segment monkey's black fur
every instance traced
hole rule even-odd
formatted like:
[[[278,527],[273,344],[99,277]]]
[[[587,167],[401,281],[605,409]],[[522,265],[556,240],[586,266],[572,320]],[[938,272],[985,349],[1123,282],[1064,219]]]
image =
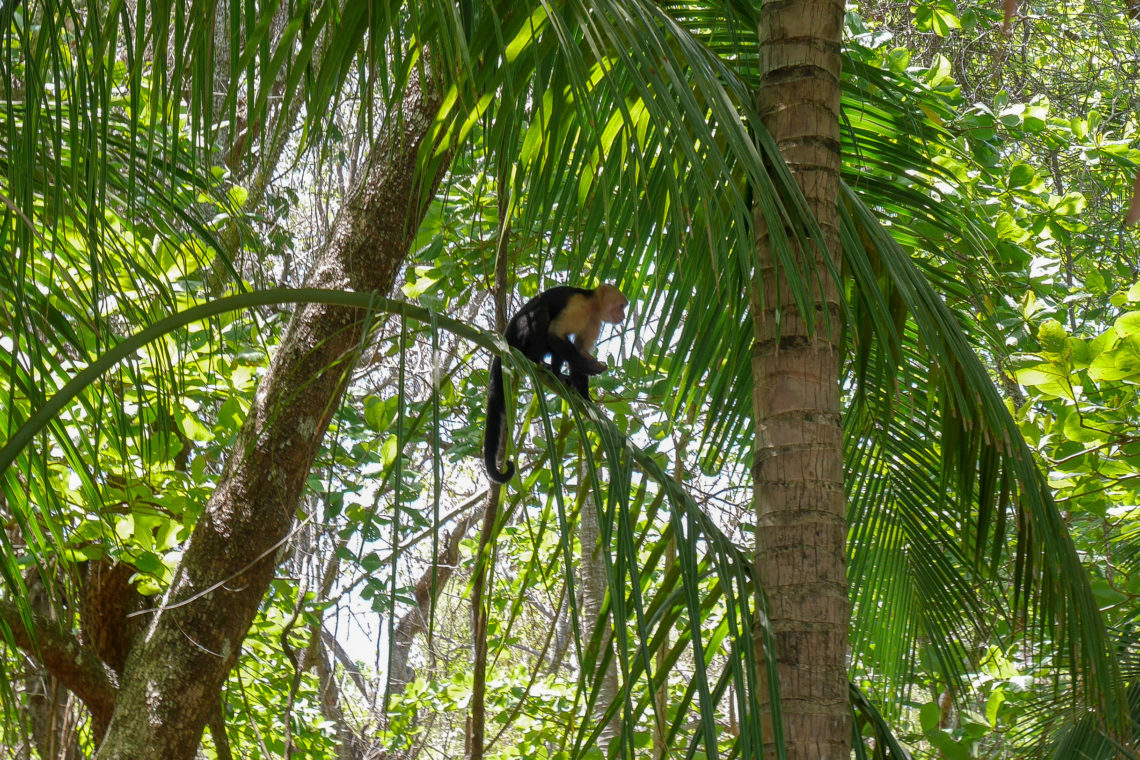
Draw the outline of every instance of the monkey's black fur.
[[[599,374],[606,369],[605,365],[583,355],[569,338],[557,336],[550,331],[551,324],[563,312],[574,297],[592,298],[594,290],[561,285],[543,292],[528,301],[510,320],[504,334],[507,342],[537,364],[543,364],[548,354],[551,358],[549,369],[589,401],[589,376]],[[501,358],[496,355],[491,362],[484,446],[484,455],[488,477],[498,483],[506,483],[514,476],[515,465],[508,461],[502,473],[497,469],[496,458],[502,433],[505,405]],[[569,366],[569,375],[563,375],[562,368],[564,362]]]

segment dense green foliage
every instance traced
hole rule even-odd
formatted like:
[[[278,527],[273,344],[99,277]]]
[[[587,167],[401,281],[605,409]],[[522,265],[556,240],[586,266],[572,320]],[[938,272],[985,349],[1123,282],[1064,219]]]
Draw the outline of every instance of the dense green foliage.
[[[78,389],[2,472],[0,559],[6,637],[29,615],[52,617],[91,646],[85,608],[94,568],[127,565],[140,610],[157,604],[215,487],[290,313],[290,298],[241,301],[251,291],[300,285],[380,121],[391,116],[425,39],[431,44],[448,98],[436,128],[453,136],[450,169],[411,250],[397,295],[425,312],[382,306],[320,454],[279,570],[221,697],[228,750],[211,729],[202,742],[208,756],[279,756],[287,750],[325,757],[345,748],[460,756],[471,697],[469,582],[478,562],[492,563],[488,757],[598,756],[597,735],[614,715],[626,756],[651,756],[656,742],[692,756],[758,756],[754,641],[771,633],[752,619],[763,600],[748,571],[752,539],[749,282],[752,210],[778,220],[775,245],[790,270],[798,262],[794,237],[811,233],[790,180],[750,109],[757,82],[753,11],[730,3],[597,3],[516,10],[417,2],[368,16],[353,4],[250,5],[230,20],[234,55],[223,66],[197,54],[218,31],[177,14],[84,13],[5,5],[0,120],[0,363],[4,444],[82,370],[161,319],[237,294],[237,305],[164,333]],[[885,758],[895,738],[920,758],[1048,756],[1060,741],[1096,743],[1105,725],[1127,736],[1123,687],[1133,684],[1138,616],[1140,281],[1133,232],[1120,227],[1135,171],[1137,21],[1093,6],[1023,2],[1007,39],[993,6],[940,1],[850,7],[844,74],[844,402],[849,508],[853,698],[865,752]],[[489,340],[461,327],[493,328],[491,289],[499,241],[506,240],[513,304],[555,282],[617,281],[633,302],[630,328],[601,342],[600,415],[551,392],[519,364],[513,432],[522,474],[507,491],[490,557],[480,558],[472,536],[484,493],[479,453]],[[80,704],[42,695],[57,681],[32,650],[6,647],[4,749],[39,742],[42,714],[60,718],[54,740],[93,752],[92,725]],[[602,540],[613,645],[580,611],[581,511],[598,510]],[[404,690],[392,688],[394,640],[426,588],[434,591]],[[625,686],[612,706],[594,704],[607,667]]]

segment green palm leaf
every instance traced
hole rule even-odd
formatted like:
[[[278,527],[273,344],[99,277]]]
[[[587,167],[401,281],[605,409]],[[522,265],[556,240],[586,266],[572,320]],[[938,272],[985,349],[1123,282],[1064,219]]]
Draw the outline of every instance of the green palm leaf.
[[[440,151],[423,159],[428,174],[446,160],[506,178],[516,199],[512,227],[539,252],[518,262],[512,276],[529,287],[554,276],[618,280],[641,304],[643,321],[657,328],[644,356],[664,377],[660,402],[672,420],[698,409],[708,466],[734,468],[751,446],[748,286],[753,273],[752,216],[764,214],[775,251],[802,308],[809,304],[813,281],[835,273],[804,271],[815,224],[750,103],[758,81],[754,10],[741,3],[624,2],[601,0],[522,5],[503,3],[232,3],[229,17],[214,20],[207,3],[113,5],[96,18],[69,7],[36,8],[8,2],[1,9],[3,100],[0,104],[4,266],[0,266],[0,326],[13,337],[0,362],[9,381],[1,409],[6,442],[0,456],[7,500],[32,555],[41,559],[66,547],[63,500],[48,485],[48,446],[25,448],[46,430],[80,479],[87,503],[98,504],[103,436],[122,452],[145,444],[124,420],[114,384],[95,380],[140,344],[131,340],[218,312],[198,304],[207,281],[217,295],[245,290],[241,253],[228,247],[214,216],[244,211],[210,169],[225,162],[232,177],[247,177],[262,145],[284,142],[303,103],[299,148],[330,157],[333,113],[358,97],[360,129],[371,137],[378,121],[401,118],[396,107],[413,77],[436,76],[446,101],[438,121]],[[972,295],[939,253],[948,238],[983,252],[987,238],[964,204],[938,202],[938,194],[954,180],[932,162],[923,145],[947,138],[912,106],[916,95],[887,74],[848,58],[843,128],[848,163],[843,197],[849,388],[847,453],[855,476],[849,485],[856,658],[874,658],[892,696],[900,693],[912,668],[917,636],[937,641],[945,679],[960,681],[967,640],[992,633],[980,610],[1029,611],[1037,629],[1063,631],[1052,643],[1087,678],[1085,697],[1114,720],[1122,714],[1117,673],[1084,575],[1035,465],[977,356],[985,331],[946,308]],[[746,716],[757,685],[748,624],[757,605],[744,558],[663,471],[591,411],[589,429],[600,430],[610,482],[604,485],[591,459],[588,480],[613,550],[605,559],[610,587],[630,590],[610,600],[617,659],[629,680],[614,707],[629,727],[650,710],[651,656],[663,649],[674,664],[685,654],[699,669],[683,699],[702,708],[698,745],[715,754],[712,710],[731,683]],[[672,506],[665,530],[638,523],[637,473],[646,472]],[[676,539],[680,558],[651,589],[637,549]],[[154,347],[153,361],[173,368],[145,404],[178,398],[178,358]],[[95,420],[92,437],[73,443],[63,415],[72,398]],[[22,596],[16,549],[6,543],[1,567],[7,588]],[[880,604],[897,612],[886,632],[873,628],[869,616]],[[712,642],[730,642],[728,662],[711,667]],[[479,343],[478,333],[439,318],[438,324]],[[246,305],[280,302],[282,294],[249,294]],[[216,24],[228,32],[228,59],[216,46]],[[670,733],[680,735],[687,710],[678,709]],[[591,730],[581,725],[575,742],[585,747]],[[542,408],[543,429],[555,441],[548,411]],[[663,630],[689,628],[667,645]]]

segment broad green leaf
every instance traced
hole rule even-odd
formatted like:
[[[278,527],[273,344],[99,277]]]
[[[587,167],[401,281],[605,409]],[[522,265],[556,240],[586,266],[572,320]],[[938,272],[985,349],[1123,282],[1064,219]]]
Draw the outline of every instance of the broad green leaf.
[[[213,440],[213,432],[200,422],[195,415],[188,410],[179,408],[176,412],[176,418],[180,428],[185,436],[193,441],[202,442]]]
[[[1063,365],[1051,362],[1041,362],[1030,367],[1015,369],[1014,374],[1017,381],[1023,385],[1036,388],[1042,393],[1052,396],[1073,399],[1073,390],[1069,383],[1068,373]]]
[[[1030,233],[1021,227],[1017,222],[1012,215],[1007,212],[1002,212],[998,217],[996,224],[996,231],[999,238],[1016,243],[1020,243],[1025,241],[1030,237]]]
[[[381,462],[386,467],[391,466],[395,461],[399,451],[399,443],[397,437],[393,434],[386,436],[381,448]]]
[[[941,721],[941,710],[938,704],[934,702],[927,702],[922,705],[919,712],[919,718],[920,724],[924,733],[928,733],[937,731]]]
[[[936,53],[927,74],[927,81],[931,87],[938,87],[946,82],[951,80],[951,63],[946,57]]]
[[[1140,333],[1140,311],[1130,311],[1117,318],[1114,323],[1114,328],[1118,337],[1125,338]]]
[[[1058,320],[1049,319],[1042,322],[1038,328],[1037,339],[1043,350],[1051,353],[1062,354],[1067,353],[1068,343],[1068,334],[1065,328]]]
[[[1102,441],[1106,435],[1103,429],[1097,429],[1086,424],[1081,415],[1077,413],[1070,413],[1065,417],[1063,428],[1066,438],[1072,441],[1085,444]]]
[[[1079,192],[1071,191],[1060,197],[1051,197],[1049,204],[1055,213],[1062,215],[1072,215],[1080,213],[1086,208],[1087,202],[1085,196]]]
[[[1009,175],[1008,186],[1011,188],[1023,187],[1033,182],[1036,177],[1036,170],[1027,164],[1019,163],[1014,166]]]
[[[933,27],[937,34],[944,37],[948,35],[951,30],[957,29],[961,29],[961,23],[957,15],[949,9],[939,7],[934,10],[933,15]]]
[[[1088,370],[1089,377],[1095,381],[1103,381],[1114,382],[1124,380],[1135,380],[1140,381],[1140,351],[1138,345],[1139,336],[1131,335],[1121,341],[1115,348],[1104,350],[1092,361]]]

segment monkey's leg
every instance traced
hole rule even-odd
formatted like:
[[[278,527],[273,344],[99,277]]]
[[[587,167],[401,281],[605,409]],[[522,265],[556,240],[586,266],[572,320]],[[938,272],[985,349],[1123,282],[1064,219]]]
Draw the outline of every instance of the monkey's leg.
[[[589,379],[587,375],[579,372],[571,371],[567,379],[568,385],[576,391],[587,401],[592,400],[589,388]]]

